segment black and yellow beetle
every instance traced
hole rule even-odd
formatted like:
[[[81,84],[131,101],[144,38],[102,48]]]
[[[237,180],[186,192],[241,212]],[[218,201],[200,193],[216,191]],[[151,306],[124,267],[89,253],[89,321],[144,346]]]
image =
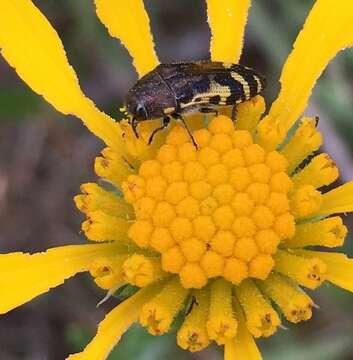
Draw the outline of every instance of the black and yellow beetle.
[[[135,85],[128,92],[125,103],[126,109],[131,115],[130,123],[137,137],[136,127],[140,121],[162,118],[164,124],[153,132],[149,140],[151,142],[156,132],[166,127],[171,117],[181,120],[185,124],[182,114],[193,112],[211,112],[216,113],[219,106],[238,104],[250,99],[260,93],[265,88],[265,78],[250,68],[237,64],[203,61],[200,62],[161,64],[137,81]],[[190,133],[191,138],[196,146],[193,138]]]

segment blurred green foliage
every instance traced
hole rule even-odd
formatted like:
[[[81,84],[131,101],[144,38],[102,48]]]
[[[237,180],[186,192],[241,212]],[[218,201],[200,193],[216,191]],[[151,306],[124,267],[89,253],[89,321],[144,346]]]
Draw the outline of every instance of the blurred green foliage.
[[[109,357],[109,360],[124,360],[128,359],[135,360],[165,360],[166,358],[182,360],[188,359],[188,354],[176,346],[175,339],[175,334],[171,333],[160,337],[153,337],[148,334],[146,330],[137,325],[133,325],[123,337],[119,346],[115,348]],[[78,351],[82,350],[84,344],[88,343],[90,337],[88,333],[82,328],[71,326],[67,332],[68,341],[72,344],[74,351]]]
[[[38,112],[40,100],[38,96],[28,89],[18,88],[0,88],[0,121],[22,121],[28,119],[27,114],[34,114]]]

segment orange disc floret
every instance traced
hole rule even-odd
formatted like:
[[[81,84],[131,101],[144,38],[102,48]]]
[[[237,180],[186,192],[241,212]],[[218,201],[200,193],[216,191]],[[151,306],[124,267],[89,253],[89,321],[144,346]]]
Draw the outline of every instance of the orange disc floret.
[[[173,219],[170,225],[170,232],[173,238],[178,242],[185,240],[190,239],[193,233],[192,223],[189,219],[180,217],[175,217],[177,218]]]
[[[162,253],[162,267],[165,271],[173,273],[178,273],[181,269],[186,260],[179,246],[175,246]]]
[[[204,271],[199,264],[195,263],[186,263],[182,268],[180,272],[180,276],[181,284],[186,288],[193,288],[200,289],[206,285],[207,283],[207,276]]]
[[[193,225],[194,233],[197,237],[206,242],[209,242],[212,238],[215,233],[216,229],[216,227],[211,217],[207,216],[200,216],[196,218],[195,218],[193,222]]]
[[[208,183],[212,186],[215,186],[221,184],[227,183],[228,177],[228,170],[226,166],[222,164],[218,163],[213,165],[209,167],[206,175],[206,179]]]
[[[175,208],[170,204],[164,201],[157,203],[152,214],[152,220],[155,226],[157,227],[161,227],[168,226],[175,216]]]
[[[184,255],[189,262],[198,262],[206,251],[206,244],[200,240],[196,238],[190,238],[186,240],[181,242],[180,247],[181,248]]]
[[[287,197],[284,193],[271,192],[268,199],[267,204],[268,207],[274,215],[279,215],[281,214],[289,211],[289,202]]]
[[[280,239],[278,235],[271,229],[272,230],[262,230],[257,233],[255,237],[256,243],[260,251],[265,254],[271,254],[275,253],[280,242]]]
[[[209,278],[217,276],[221,276],[223,273],[224,264],[224,260],[223,256],[222,256],[217,253],[213,251],[207,251],[203,256],[200,263],[205,272]]]
[[[181,182],[174,182],[170,184],[167,188],[165,195],[165,200],[170,203],[176,205],[180,203],[188,194],[188,184],[185,182],[179,181]]]
[[[178,147],[178,157],[181,162],[186,163],[196,160],[197,156],[197,152],[194,145],[192,143],[188,142]]]
[[[237,240],[234,247],[233,256],[237,258],[246,262],[249,262],[254,256],[258,254],[259,250],[254,239],[250,237],[244,237]]]
[[[270,192],[270,187],[266,184],[261,183],[253,182],[248,187],[246,191],[249,196],[254,202],[257,205],[259,205],[267,203]]]
[[[262,183],[268,183],[270,179],[271,175],[271,170],[268,166],[263,163],[259,163],[251,166],[248,169],[250,173],[252,178],[255,182]]]
[[[235,194],[232,200],[231,204],[234,214],[238,216],[247,216],[251,214],[254,208],[254,202],[250,197],[249,195],[245,193],[240,192]]]
[[[156,227],[151,235],[150,244],[153,249],[161,253],[164,253],[174,245],[175,245],[175,241],[172,236],[170,232],[167,228],[157,227],[157,229]]]
[[[219,185],[214,189],[213,194],[214,198],[218,201],[219,204],[224,204],[228,203],[233,199],[235,190],[234,189],[229,183],[225,183],[227,184],[223,184]]]
[[[236,217],[232,226],[233,233],[238,237],[253,237],[256,232],[256,226],[254,222],[251,217],[245,216],[239,216],[237,217]]]
[[[234,131],[234,125],[232,120],[226,116],[220,115],[212,120],[208,127],[210,132],[213,134],[232,134]]]
[[[201,180],[191,184],[189,188],[190,195],[197,200],[201,200],[204,199],[210,195],[212,191],[212,187],[208,182]]]
[[[145,182],[140,176],[134,175],[130,175],[125,182],[122,183],[122,189],[124,196],[125,200],[130,203],[134,203],[137,199],[141,198],[145,193]]]
[[[218,202],[212,197],[208,197],[200,202],[200,211],[202,215],[210,215],[214,213],[214,212],[218,207]]]
[[[268,229],[272,227],[275,219],[274,215],[272,213],[268,207],[260,205],[254,209],[254,211],[252,215],[254,222],[258,229]]]
[[[213,221],[217,228],[222,229],[229,229],[231,228],[235,217],[232,208],[228,205],[222,205],[224,206],[220,206],[214,211],[213,216]]]
[[[221,230],[216,233],[211,242],[211,246],[212,250],[213,250],[224,257],[228,257],[232,255],[234,247],[235,242],[236,240],[234,234],[230,231],[223,231]]]
[[[161,176],[150,177],[146,182],[146,195],[155,199],[159,201],[163,200],[164,196],[167,186],[167,181]]]
[[[139,199],[134,203],[134,210],[137,218],[142,219],[149,219],[154,210],[156,205],[156,201],[152,198],[148,197],[143,197]]]
[[[217,116],[209,123],[208,128],[196,130],[193,134],[197,147],[193,145],[185,129],[177,125],[169,132],[165,144],[161,146],[154,158],[147,160],[141,164],[137,176],[130,175],[122,186],[124,196],[128,202],[132,203],[136,217],[129,229],[128,236],[138,246],[160,254],[161,268],[164,272],[174,273],[179,275],[182,286],[186,288],[203,288],[211,277],[222,277],[234,284],[238,284],[246,278],[266,279],[275,266],[272,256],[276,254],[280,241],[293,237],[295,233],[295,218],[308,214],[308,192],[296,187],[296,192],[292,191],[293,184],[286,172],[287,162],[283,155],[276,151],[267,152],[263,147],[255,143],[250,132],[246,130],[235,130],[233,122],[227,116]]]
[[[264,162],[265,156],[265,151],[260,145],[256,144],[252,144],[252,145],[244,147],[243,150],[243,154],[246,164],[249,166],[257,164],[261,164]]]
[[[232,137],[233,144],[235,148],[243,149],[253,144],[252,136],[251,135],[248,131],[244,130],[238,130],[233,132]]]
[[[166,141],[167,144],[172,145],[179,146],[184,144],[190,142],[190,139],[188,134],[185,128],[181,126],[177,126],[173,128],[173,129],[168,135]]]
[[[225,263],[224,274],[225,279],[226,279],[234,284],[240,284],[242,280],[243,280],[248,277],[248,268],[245,262],[234,257],[235,258],[232,258],[226,259]]]
[[[161,165],[159,161],[157,160],[146,160],[145,162],[141,164],[139,171],[139,175],[144,178],[147,179],[148,179],[151,177],[159,175],[161,171]]]
[[[210,142],[210,147],[217,151],[219,153],[223,153],[227,151],[232,149],[232,141],[230,137],[228,135],[220,133],[221,134],[215,134],[212,138]]]
[[[153,229],[153,228],[152,224],[148,221],[144,220],[139,220],[134,222],[131,226],[128,231],[128,236],[132,239],[133,239],[136,244],[142,248],[146,248],[149,244]]]
[[[201,180],[205,177],[206,173],[206,170],[204,166],[199,162],[195,161],[191,161],[186,164],[184,168],[184,180],[188,182],[188,183],[192,183]]]
[[[288,166],[288,162],[285,157],[278,152],[276,151],[272,151],[266,154],[265,164],[271,169],[272,173],[282,172],[286,172]]]
[[[242,167],[245,165],[245,161],[242,153],[240,149],[236,148],[232,148],[232,149],[226,152],[222,155],[221,162],[231,169],[233,168]]]
[[[293,184],[289,176],[284,172],[280,172],[275,174],[271,177],[270,183],[270,187],[271,191],[273,191],[281,193],[288,193],[291,188],[292,188]]]
[[[200,214],[200,205],[198,201],[190,196],[188,196],[179,202],[179,203],[176,207],[176,213],[180,216],[185,217],[191,219],[193,219]]]
[[[255,278],[263,280],[265,280],[268,276],[273,268],[275,264],[273,259],[270,255],[260,254],[256,256],[256,257],[252,259],[249,265],[249,276]]]
[[[157,157],[157,159],[163,164],[168,164],[176,160],[177,158],[177,149],[175,146],[166,144],[160,147]]]
[[[211,138],[211,136],[210,132],[206,129],[198,129],[200,130],[196,130],[193,134],[193,136],[196,142],[200,148],[206,147],[209,143]]]
[[[161,171],[164,178],[167,182],[171,183],[184,180],[183,179],[183,171],[184,167],[182,163],[178,161],[175,161],[168,163],[163,166]]]
[[[199,151],[198,158],[201,164],[208,168],[209,166],[220,163],[220,156],[218,152],[216,150],[209,147],[204,147]]]
[[[230,172],[229,181],[229,182],[233,187],[236,191],[242,191],[246,189],[251,183],[251,176],[247,168],[245,167],[240,167],[235,169],[234,169]]]

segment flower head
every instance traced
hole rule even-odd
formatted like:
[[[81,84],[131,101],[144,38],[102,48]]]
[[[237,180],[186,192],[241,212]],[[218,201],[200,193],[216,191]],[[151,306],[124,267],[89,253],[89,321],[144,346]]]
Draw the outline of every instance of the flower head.
[[[185,129],[179,126],[174,127],[170,132],[154,158],[144,161],[139,168],[138,175],[130,175],[121,185],[125,200],[134,207],[135,219],[128,231],[128,236],[140,247],[153,250],[161,255],[161,266],[164,271],[177,274],[184,288],[203,288],[212,278],[221,277],[238,286],[246,278],[266,279],[274,266],[273,255],[281,241],[294,235],[295,221],[290,209],[288,194],[293,185],[287,173],[287,159],[277,151],[266,151],[259,145],[253,142],[251,133],[247,130],[236,130],[230,118],[220,115],[212,120],[207,128],[196,130],[193,135],[199,146],[198,150],[193,146]],[[255,98],[254,107],[258,102],[263,102]]]
[[[68,63],[60,40],[45,18],[29,0],[3,1],[0,6],[0,47],[5,58],[28,84],[60,111],[80,116],[88,128],[108,145],[96,159],[95,172],[105,182],[84,184],[75,199],[76,205],[87,217],[82,226],[83,233],[95,244],[65,246],[34,255],[15,253],[0,256],[2,301],[0,311],[4,313],[22,304],[81,271],[89,271],[97,285],[111,294],[126,286],[137,291],[107,315],[100,325],[96,336],[81,354],[70,355],[70,359],[105,359],[122,334],[133,322],[138,321],[154,336],[169,332],[177,314],[181,315],[182,323],[176,334],[179,347],[198,352],[212,341],[225,346],[225,358],[261,359],[253,338],[272,336],[281,324],[280,315],[293,324],[310,319],[315,304],[302,288],[316,289],[326,280],[353,292],[353,262],[343,254],[312,249],[316,246],[332,248],[341,246],[347,233],[340,217],[332,215],[353,210],[353,181],[323,193],[321,188],[337,180],[338,168],[326,153],[316,154],[322,143],[315,118],[303,117],[292,135],[287,134],[304,110],[313,86],[330,59],[341,49],[353,44],[353,32],[344,30],[352,20],[352,3],[343,0],[333,9],[328,0],[317,0],[283,69],[280,95],[265,116],[265,100],[260,96],[239,105],[235,124],[231,119],[228,107],[222,108],[219,115],[205,119],[199,115],[190,116],[187,121],[198,147],[194,146],[185,128],[175,123],[158,135],[150,146],[146,143],[152,131],[159,126],[158,121],[145,121],[139,125],[140,138],[136,138],[128,122],[117,123],[101,112],[83,95],[74,72]],[[153,69],[158,63],[143,2],[96,0],[97,14],[112,35],[120,39],[132,55],[137,72],[141,76]],[[207,0],[208,14],[212,33],[211,60],[237,63],[241,54],[242,41],[250,0],[223,1]],[[15,287],[24,275],[32,277],[29,284]],[[34,54],[30,60],[24,53]]]

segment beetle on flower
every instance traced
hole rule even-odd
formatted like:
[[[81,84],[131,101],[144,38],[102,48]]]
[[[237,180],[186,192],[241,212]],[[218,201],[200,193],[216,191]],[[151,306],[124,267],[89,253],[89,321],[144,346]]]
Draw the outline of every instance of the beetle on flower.
[[[162,126],[153,131],[148,142],[150,145],[155,134],[166,127],[172,118],[181,120],[186,128],[196,149],[197,145],[185,122],[183,114],[196,112],[217,114],[219,106],[232,105],[234,118],[237,104],[249,100],[259,94],[265,87],[265,79],[251,69],[237,64],[203,61],[202,62],[161,64],[140,79],[129,91],[126,97],[126,109],[131,117],[131,127],[138,138],[137,127],[139,122],[158,118],[162,118]]]
[[[75,198],[76,205],[88,218],[81,226],[86,236],[93,244],[64,246],[33,255],[17,253],[0,255],[0,313],[5,313],[58,285],[78,272],[89,271],[97,285],[112,294],[124,285],[138,287],[137,291],[108,314],[99,326],[97,334],[81,353],[71,355],[68,359],[106,359],[113,347],[131,324],[138,321],[153,335],[161,335],[169,331],[176,316],[180,313],[184,320],[177,332],[177,341],[180,347],[194,352],[206,348],[212,340],[225,347],[225,359],[262,359],[253,338],[272,336],[281,324],[280,312],[288,322],[297,323],[311,318],[314,303],[302,288],[317,289],[325,280],[353,292],[353,260],[338,252],[316,250],[315,246],[330,248],[342,246],[347,230],[338,214],[353,211],[353,181],[326,192],[319,191],[338,177],[338,170],[329,155],[322,153],[303,162],[323,144],[315,118],[303,117],[291,138],[284,140],[304,111],[314,85],[330,60],[342,49],[353,45],[353,3],[349,0],[342,0],[333,7],[330,0],[317,0],[308,17],[282,70],[280,94],[265,116],[265,101],[260,95],[238,105],[236,123],[231,121],[229,108],[223,108],[205,124],[202,116],[196,114],[187,122],[199,149],[194,147],[184,127],[175,124],[157,134],[155,141],[148,145],[149,136],[159,125],[158,121],[143,121],[139,127],[139,139],[135,135],[127,119],[119,124],[100,111],[81,91],[76,75],[67,60],[62,44],[53,28],[30,0],[2,0],[0,4],[0,46],[2,55],[28,85],[64,114],[73,114],[81,118],[87,127],[107,145],[95,162],[95,172],[121,192],[92,183],[82,185],[82,193]],[[142,1],[96,0],[97,14],[113,36],[121,40],[133,57],[136,70],[141,77],[158,66],[148,19]],[[210,51],[212,62],[239,63],[244,29],[250,4],[249,0],[207,0],[208,18],[212,35]]]

